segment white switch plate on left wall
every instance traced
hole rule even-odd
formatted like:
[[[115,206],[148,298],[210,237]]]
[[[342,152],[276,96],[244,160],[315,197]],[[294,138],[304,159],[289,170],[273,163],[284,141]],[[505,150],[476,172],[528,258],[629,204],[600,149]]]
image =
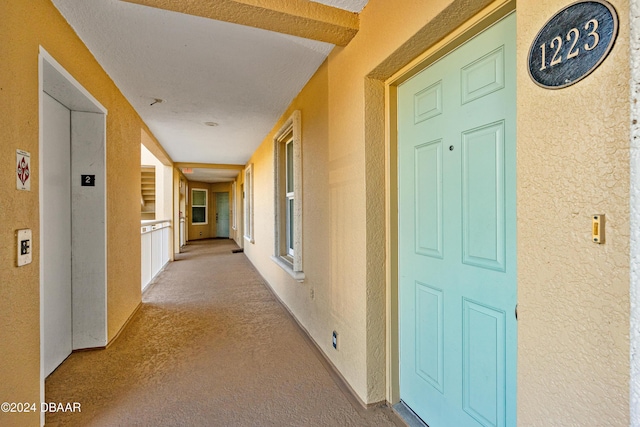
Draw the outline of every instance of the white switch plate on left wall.
[[[17,230],[17,267],[22,266],[28,264],[32,262],[32,231],[29,229]]]

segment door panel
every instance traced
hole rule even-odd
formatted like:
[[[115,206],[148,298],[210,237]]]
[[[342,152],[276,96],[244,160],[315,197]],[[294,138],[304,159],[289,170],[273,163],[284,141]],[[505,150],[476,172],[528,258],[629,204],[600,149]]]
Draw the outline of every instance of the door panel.
[[[442,258],[443,237],[442,216],[442,140],[439,140],[416,147],[415,160],[416,158],[415,169],[416,207],[416,253],[437,258]]]
[[[443,291],[425,284],[416,281],[416,293],[415,297],[416,305],[416,372],[439,391],[443,393],[444,365]]]
[[[399,232],[400,391],[402,400],[431,427],[450,426],[515,426],[516,378],[516,322],[513,314],[516,302],[515,213],[515,17],[512,13],[398,87]]]
[[[415,124],[422,122],[443,113],[442,112],[442,82],[440,81],[421,91],[414,96],[415,102]]]
[[[463,133],[462,144],[463,164],[462,169],[463,183],[462,190],[463,206],[463,263],[503,271],[505,266],[505,235],[504,140],[504,122],[499,122]]]
[[[478,421],[481,425],[490,426],[504,425],[505,401],[505,313],[469,300],[463,299],[463,305],[464,327],[463,332],[463,407],[466,412]]]
[[[505,83],[504,66],[504,46],[501,47],[481,58],[463,67],[461,71],[462,81],[462,105],[504,88]]]
[[[229,237],[229,193],[216,193],[216,237]]]
[[[43,162],[42,168],[43,176],[43,205],[42,209],[43,219],[42,240],[43,286],[43,347],[44,373],[46,377],[61,364],[72,351],[71,251],[71,156],[70,149],[71,127],[71,115],[68,109],[47,94],[43,94],[43,152],[41,158]]]

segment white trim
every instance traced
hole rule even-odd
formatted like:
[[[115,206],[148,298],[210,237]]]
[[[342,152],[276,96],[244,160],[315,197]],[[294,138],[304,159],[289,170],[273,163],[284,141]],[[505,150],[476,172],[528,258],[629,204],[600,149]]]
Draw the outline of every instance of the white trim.
[[[301,112],[297,109],[286,121],[273,138],[274,154],[274,250],[272,259],[293,277],[300,282],[304,281],[303,264],[303,208],[302,204],[303,198],[302,165]],[[283,201],[288,200],[286,187],[287,179],[287,165],[282,163],[286,160],[286,145],[289,140],[289,134],[293,145],[293,196],[293,255],[289,252],[288,248],[286,220],[288,216],[288,204]]]
[[[237,230],[237,193],[236,195],[237,189],[237,181],[233,181],[232,183],[231,190],[231,198],[230,205],[232,209],[232,228],[233,230]],[[234,234],[234,238],[236,237]]]
[[[289,263],[285,261],[283,257],[272,256],[271,259],[284,270],[293,278],[300,283],[304,282],[306,277],[304,272],[300,271],[294,271]]]
[[[39,63],[40,79],[40,89],[44,90],[43,71],[42,67],[43,63],[42,60],[43,60],[53,67],[86,98],[97,108],[104,114],[107,115],[108,113],[107,109],[89,92],[67,71],[41,46],[39,46],[39,55],[40,59]]]
[[[244,174],[244,238],[251,243],[255,243],[254,228],[254,199],[253,195],[254,191],[253,182],[253,164],[251,163],[246,168]]]
[[[44,354],[43,350],[44,336],[44,327],[43,323],[44,317],[44,305],[41,298],[44,294],[44,284],[43,280],[44,274],[44,268],[42,248],[44,247],[44,240],[42,233],[44,220],[42,213],[39,216],[40,241],[39,248],[39,270],[40,278],[39,282],[40,314],[39,312],[40,319],[39,323],[40,331],[40,344],[39,348],[40,354],[40,402],[45,402],[45,393]],[[39,154],[43,152],[44,138],[43,126],[44,104],[44,60],[43,53],[46,52],[40,45],[40,50],[38,62],[39,90],[38,89],[39,101]],[[44,196],[41,190],[44,186],[42,168],[42,161],[39,161],[39,212],[44,203]],[[45,413],[41,411],[40,418],[40,425],[45,426]]]

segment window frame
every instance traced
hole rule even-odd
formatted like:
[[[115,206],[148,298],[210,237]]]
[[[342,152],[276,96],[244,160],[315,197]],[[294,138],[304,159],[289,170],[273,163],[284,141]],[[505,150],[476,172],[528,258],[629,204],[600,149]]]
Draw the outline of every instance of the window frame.
[[[231,208],[232,224],[232,230],[237,230],[237,213],[236,215],[237,209],[236,205],[237,193],[236,195],[237,190],[236,181],[232,181],[231,197],[230,204]]]
[[[294,238],[296,234],[295,226],[294,222],[295,218],[293,212],[295,208],[295,196],[294,185],[295,179],[294,174],[295,166],[294,168],[293,149],[294,144],[292,132],[291,136],[284,141],[284,150],[285,178],[284,189],[285,211],[284,225],[285,231],[285,251],[287,255],[293,259],[295,255]]]
[[[274,136],[274,210],[275,214],[274,229],[274,251],[273,260],[297,281],[304,282],[305,276],[303,269],[302,202],[303,197],[302,189],[301,113],[296,109]],[[286,150],[290,147],[291,151]]]
[[[253,209],[254,205],[253,200],[253,164],[251,163],[245,168],[244,175],[244,192],[243,196],[244,200],[244,238],[251,243],[255,243],[254,234],[254,216]]]
[[[191,188],[191,225],[201,226],[204,225],[208,225],[208,212],[209,214],[208,203],[209,200],[208,195],[208,190],[201,188]],[[205,207],[205,222],[194,222],[194,215],[193,208],[196,207]],[[193,203],[195,199],[192,194],[196,191],[204,192],[205,196],[205,205],[194,205]]]

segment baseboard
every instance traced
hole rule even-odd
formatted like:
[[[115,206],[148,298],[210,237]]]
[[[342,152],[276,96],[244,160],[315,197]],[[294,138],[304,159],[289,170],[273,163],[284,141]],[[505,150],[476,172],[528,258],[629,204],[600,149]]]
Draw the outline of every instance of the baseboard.
[[[121,334],[126,328],[130,322],[140,309],[142,306],[142,301],[140,301],[136,308],[134,310],[116,334],[107,344],[104,348],[106,349],[110,347],[120,336]],[[147,288],[149,287],[148,285]]]
[[[386,400],[378,402],[367,404],[363,401],[314,339],[289,308],[279,296],[250,260],[248,260],[251,266],[259,277],[262,279],[263,284],[270,292],[297,326],[300,333],[318,359],[351,404],[358,412],[367,410],[372,408],[384,406],[391,407]]]
[[[89,351],[102,350],[108,349],[117,339],[125,328],[126,328],[133,317],[138,312],[142,305],[142,302],[140,302],[126,321],[114,337],[104,346],[91,347],[87,348],[76,349],[72,350],[72,353],[76,353]]]
[[[160,269],[150,280],[145,286],[142,290],[141,294],[144,295],[152,286],[160,275],[166,268],[171,263],[175,262],[175,259],[171,260],[170,258]]]

